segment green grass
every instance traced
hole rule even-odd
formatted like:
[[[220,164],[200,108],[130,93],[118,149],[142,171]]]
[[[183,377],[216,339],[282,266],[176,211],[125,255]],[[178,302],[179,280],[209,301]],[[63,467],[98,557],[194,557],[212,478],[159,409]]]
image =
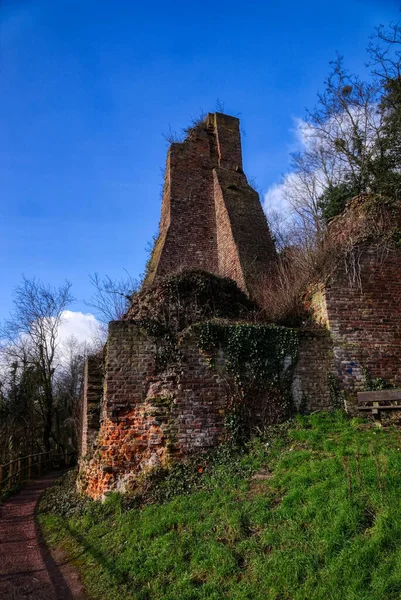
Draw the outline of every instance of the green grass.
[[[194,599],[271,600],[377,600],[401,598],[401,431],[394,428],[378,429],[361,420],[349,420],[342,412],[301,417],[250,442],[246,452],[231,456],[222,453],[202,475],[190,478],[191,489],[180,486],[181,493],[161,503],[126,509],[127,502],[113,494],[104,504],[89,502],[74,505],[71,494],[60,486],[45,499],[40,519],[49,543],[61,546],[80,568],[90,598],[106,600],[189,600]],[[66,503],[55,501],[64,495]],[[258,473],[266,478],[254,478]]]

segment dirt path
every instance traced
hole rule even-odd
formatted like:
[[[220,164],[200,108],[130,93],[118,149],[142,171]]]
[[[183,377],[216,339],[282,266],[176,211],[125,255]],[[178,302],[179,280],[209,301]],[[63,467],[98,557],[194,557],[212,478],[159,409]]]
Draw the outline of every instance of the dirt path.
[[[60,558],[52,556],[42,538],[35,520],[35,511],[39,498],[43,492],[61,473],[50,473],[30,483],[21,491],[0,507],[0,600],[85,600],[84,590],[74,569]]]

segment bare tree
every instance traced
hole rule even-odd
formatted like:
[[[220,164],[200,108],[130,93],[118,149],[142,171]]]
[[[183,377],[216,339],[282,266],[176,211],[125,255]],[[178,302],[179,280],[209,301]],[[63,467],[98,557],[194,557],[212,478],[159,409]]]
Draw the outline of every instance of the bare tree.
[[[71,450],[78,451],[78,433],[80,429],[81,421],[81,399],[83,390],[84,364],[88,355],[93,353],[97,349],[87,342],[80,342],[72,335],[61,344],[60,351],[60,360],[61,364],[54,383],[54,388],[56,408],[55,413],[55,423],[54,425],[58,442],[62,448]]]
[[[299,131],[303,149],[292,155],[292,170],[283,178],[282,191],[285,199],[292,210],[294,225],[304,232],[304,238],[319,244],[324,234],[327,221],[343,210],[347,200],[361,193],[373,193],[390,197],[398,197],[400,185],[401,146],[399,142],[401,130],[401,81],[399,87],[391,77],[398,76],[400,52],[394,52],[391,61],[388,56],[388,50],[377,46],[373,49],[375,60],[375,72],[369,81],[362,80],[356,75],[351,74],[345,69],[341,56],[334,61],[323,92],[318,94],[318,103],[314,110],[307,112],[306,119],[300,122]],[[401,29],[396,28],[392,39],[401,44]],[[380,28],[381,39],[389,40]],[[400,151],[395,158],[395,150],[399,147]],[[393,104],[389,110],[390,100]]]
[[[319,142],[318,149],[322,148],[325,156],[334,160],[334,172],[343,177],[348,176],[359,192],[366,192],[371,184],[368,167],[376,151],[375,144],[380,135],[382,124],[381,116],[378,110],[378,104],[380,100],[381,86],[375,79],[368,82],[362,80],[356,75],[351,75],[344,67],[342,57],[338,57],[332,64],[332,70],[326,81],[326,87],[323,93],[318,94],[318,104],[316,108],[307,114],[307,121],[311,128],[310,135]]]
[[[383,205],[395,206],[401,195],[401,24],[395,23],[387,30],[380,26],[368,50],[371,58],[372,76],[365,81],[347,71],[340,56],[334,61],[323,92],[318,95],[317,105],[298,126],[303,148],[292,156],[292,169],[283,179],[278,189],[272,190],[272,199],[277,205],[277,192],[281,203],[290,207],[283,219],[268,211],[274,235],[281,253],[276,281],[261,283],[260,304],[267,307],[275,319],[297,314],[298,299],[318,271],[330,270],[335,249],[329,246],[326,227],[329,221],[344,210],[347,202],[355,196],[374,194],[376,199],[382,199]]]
[[[103,324],[108,324],[110,321],[117,320],[123,317],[130,305],[132,295],[139,289],[140,283],[126,271],[126,276],[119,279],[112,279],[108,276],[102,277],[97,273],[89,277],[94,290],[93,296],[85,304],[89,307],[95,310],[96,316]]]
[[[217,96],[216,101],[215,108],[217,112],[224,113],[225,111],[225,103],[218,97]]]
[[[387,28],[382,25],[376,26],[375,33],[371,36],[371,40],[368,46],[368,51],[370,60],[368,64],[372,69],[372,73],[380,79],[384,85],[401,77],[401,22],[391,22]]]
[[[381,85],[382,91],[379,108],[383,118],[384,124],[379,153],[375,165],[383,190],[386,195],[396,199],[401,198],[401,22],[391,23],[387,29],[382,25],[377,28],[368,48],[371,71]]]
[[[7,362],[15,364],[16,374],[19,370],[26,374],[28,368],[35,374],[37,384],[35,409],[39,412],[43,425],[43,445],[46,450],[50,449],[52,436],[54,438],[53,425],[55,410],[54,384],[55,374],[58,367],[57,350],[59,339],[59,331],[64,312],[73,299],[71,292],[71,284],[67,282],[59,287],[52,287],[44,284],[35,278],[31,280],[24,277],[21,285],[16,288],[14,295],[14,311],[2,327],[0,333],[2,341],[2,354]]]
[[[35,367],[25,364],[20,365],[14,361],[7,368],[5,364],[2,365],[2,379],[0,387],[0,462],[4,462],[18,455],[28,454],[32,451],[39,451],[42,447],[42,439],[38,439],[42,431],[42,420],[37,408],[37,402],[39,394],[39,385],[40,377]]]

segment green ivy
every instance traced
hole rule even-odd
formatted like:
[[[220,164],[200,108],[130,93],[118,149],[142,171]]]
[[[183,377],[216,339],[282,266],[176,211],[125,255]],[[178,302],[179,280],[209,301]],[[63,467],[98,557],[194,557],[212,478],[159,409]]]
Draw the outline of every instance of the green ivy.
[[[328,378],[328,384],[330,395],[331,403],[334,409],[343,409],[345,404],[345,392],[341,389],[339,380],[337,376],[332,373],[329,373]]]
[[[180,356],[176,334],[167,327],[155,319],[146,318],[138,320],[137,323],[145,330],[149,337],[154,343],[156,348],[155,352],[156,368],[157,372],[163,371],[169,364],[176,363]]]
[[[365,383],[365,389],[368,391],[375,391],[394,388],[394,385],[390,383],[384,379],[380,377],[372,378],[368,370],[369,369],[364,368],[363,372]]]
[[[193,326],[200,349],[210,355],[210,359],[213,364],[218,349],[222,348],[226,359],[225,368],[233,377],[236,384],[241,391],[288,386],[291,380],[298,353],[298,334],[295,329],[272,325],[230,324],[207,322]]]

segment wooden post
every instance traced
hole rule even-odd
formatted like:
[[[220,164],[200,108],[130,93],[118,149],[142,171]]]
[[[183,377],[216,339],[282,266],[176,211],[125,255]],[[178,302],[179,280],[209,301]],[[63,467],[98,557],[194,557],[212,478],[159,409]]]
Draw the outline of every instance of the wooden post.
[[[1,493],[3,485],[3,465],[0,464],[0,493]]]
[[[31,454],[28,458],[28,480],[30,480],[32,476],[32,458]]]
[[[43,454],[39,453],[39,463],[38,467],[39,475],[41,475],[42,471],[41,459],[42,455]]]
[[[17,468],[18,482],[21,483],[22,479],[21,459],[18,459],[17,466]]]

